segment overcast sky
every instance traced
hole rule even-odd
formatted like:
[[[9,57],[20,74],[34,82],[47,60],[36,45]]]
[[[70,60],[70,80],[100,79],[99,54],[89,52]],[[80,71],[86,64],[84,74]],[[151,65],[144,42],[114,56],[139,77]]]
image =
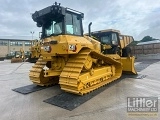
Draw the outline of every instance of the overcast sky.
[[[61,3],[61,6],[68,7],[80,11],[84,13],[84,17],[83,24],[85,33],[88,32],[88,26],[89,22],[92,22],[92,31],[95,31],[105,29],[116,29],[120,30],[122,34],[132,35],[136,40],[141,40],[144,36],[149,35],[152,37],[160,39],[160,0],[55,0]],[[0,38],[7,38],[28,39],[32,39],[30,31],[34,31],[34,38],[38,38],[38,33],[42,30],[36,27],[36,23],[31,19],[31,13],[34,13],[35,11],[51,5],[56,1],[53,0],[0,0]]]

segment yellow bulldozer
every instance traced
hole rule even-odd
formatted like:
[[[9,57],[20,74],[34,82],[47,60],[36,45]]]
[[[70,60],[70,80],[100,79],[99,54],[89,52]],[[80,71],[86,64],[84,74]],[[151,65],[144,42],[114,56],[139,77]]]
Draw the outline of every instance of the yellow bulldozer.
[[[35,63],[36,63],[36,62],[40,56],[41,54],[41,46],[42,42],[39,40],[32,40],[31,43],[30,51],[30,55],[28,61],[28,62]]]
[[[11,60],[11,63],[16,63],[25,61],[25,54],[23,49],[21,47],[20,51],[15,51],[14,56]]]
[[[38,27],[42,27],[42,34],[41,38],[42,42],[40,54],[42,54],[30,71],[29,76],[31,81],[35,84],[42,86],[46,86],[54,84],[60,84],[61,89],[67,92],[75,94],[82,95],[86,94],[90,92],[111,82],[116,80],[122,76],[122,72],[126,72],[136,74],[134,67],[134,57],[130,55],[130,50],[127,46],[132,40],[133,42],[133,37],[125,36],[120,34],[119,31],[114,30],[93,32],[91,34],[91,24],[89,24],[89,31],[88,36],[83,34],[82,20],[85,14],[69,8],[65,8],[56,3],[53,5],[36,12],[32,15],[32,19],[36,22]],[[109,41],[106,37],[109,36]]]

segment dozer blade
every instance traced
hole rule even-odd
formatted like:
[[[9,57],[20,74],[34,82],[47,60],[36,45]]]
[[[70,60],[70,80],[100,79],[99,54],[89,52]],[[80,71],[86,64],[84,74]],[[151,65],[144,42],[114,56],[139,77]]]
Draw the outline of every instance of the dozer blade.
[[[11,61],[11,63],[17,63],[22,62],[22,58],[12,58]]]
[[[134,63],[135,61],[135,57],[134,56],[132,57],[121,57],[121,60],[123,68],[123,73],[131,74],[135,74],[136,76],[137,73],[135,69]]]

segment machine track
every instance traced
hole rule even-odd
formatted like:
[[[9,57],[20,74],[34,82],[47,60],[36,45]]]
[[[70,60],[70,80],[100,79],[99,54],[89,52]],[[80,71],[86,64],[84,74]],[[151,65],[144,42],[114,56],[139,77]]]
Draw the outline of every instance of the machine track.
[[[41,86],[49,86],[54,84],[58,84],[58,78],[56,77],[44,77],[44,70],[43,69],[47,63],[48,62],[44,62],[41,57],[40,57],[34,65],[30,71],[29,76],[30,80],[34,83]]]
[[[92,91],[109,83],[117,79],[121,76],[122,72],[122,67],[120,62],[104,55],[96,52],[89,49],[84,49],[86,50],[81,50],[78,54],[74,55],[71,56],[65,66],[60,76],[59,83],[61,87],[61,89],[67,91],[65,92],[69,92],[80,95],[86,94]],[[97,67],[92,68],[86,71],[86,70],[84,71],[85,64],[90,64],[90,61],[88,60],[88,56],[92,56],[90,57],[97,59],[102,60],[106,63],[104,65]]]

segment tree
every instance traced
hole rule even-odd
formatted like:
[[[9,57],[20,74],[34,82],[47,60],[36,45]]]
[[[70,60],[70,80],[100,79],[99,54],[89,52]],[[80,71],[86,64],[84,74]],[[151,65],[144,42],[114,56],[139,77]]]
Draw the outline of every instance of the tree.
[[[132,46],[136,45],[141,41],[133,41],[128,45]]]
[[[141,41],[142,42],[152,41],[153,39],[153,38],[149,36],[145,36]]]

